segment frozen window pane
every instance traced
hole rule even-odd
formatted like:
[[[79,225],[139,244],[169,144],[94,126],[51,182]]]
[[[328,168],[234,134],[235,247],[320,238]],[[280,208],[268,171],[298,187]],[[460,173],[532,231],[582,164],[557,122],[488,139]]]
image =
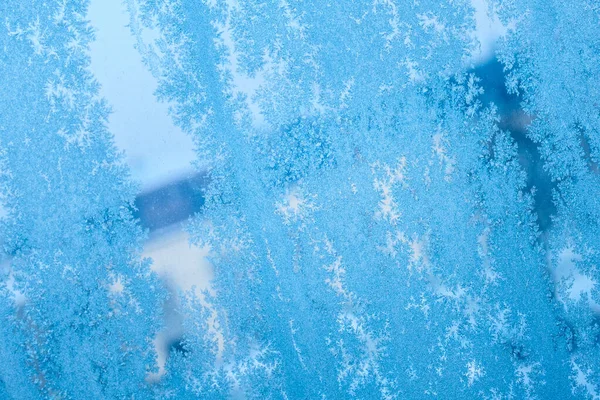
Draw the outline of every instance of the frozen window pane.
[[[491,0],[354,1],[88,0],[65,1],[7,0],[0,5],[0,244],[0,399],[158,398],[418,399],[431,397],[497,399],[598,398],[600,394],[600,298],[598,287],[600,199],[599,72],[600,9],[593,1]]]

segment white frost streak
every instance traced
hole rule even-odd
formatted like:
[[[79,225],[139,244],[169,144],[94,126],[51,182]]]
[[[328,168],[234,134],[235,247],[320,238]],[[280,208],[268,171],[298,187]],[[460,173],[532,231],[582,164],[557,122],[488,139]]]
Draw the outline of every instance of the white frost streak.
[[[540,365],[539,363],[534,363],[529,365],[523,364],[517,367],[516,372],[518,378],[518,382],[524,386],[526,394],[528,399],[533,398],[532,394],[534,389],[534,380],[532,375],[539,373]]]
[[[355,361],[352,352],[346,351],[343,339],[337,343],[342,356],[342,367],[338,372],[338,380],[341,381],[353,373],[353,377],[350,384],[350,393],[354,393],[372,374],[379,387],[382,399],[394,399],[393,392],[390,388],[390,382],[382,376],[378,362],[382,349],[381,343],[385,338],[378,337],[368,329],[366,318],[360,315],[360,311],[355,303],[355,294],[346,289],[344,282],[346,271],[342,263],[342,257],[336,253],[331,240],[325,239],[325,247],[329,255],[336,257],[332,264],[324,266],[326,270],[333,274],[332,278],[326,279],[326,283],[333,289],[336,294],[344,299],[343,309],[338,316],[338,322],[341,331],[349,331],[354,334],[362,346],[362,359]]]
[[[452,175],[455,170],[455,166],[456,162],[453,158],[448,156],[446,148],[447,142],[441,132],[439,132],[433,135],[432,153],[438,158],[439,163],[444,169],[445,176],[444,179],[449,183],[452,179]]]
[[[395,4],[392,0],[375,0],[374,5],[375,10],[377,5],[381,4],[388,7],[390,11],[388,12],[391,14],[389,22],[391,29],[391,33],[382,33],[382,34],[386,41],[385,48],[387,51],[391,51],[392,45],[393,40],[400,36],[400,19],[397,8]]]
[[[378,162],[373,164],[371,167],[373,171],[382,168],[386,174],[384,179],[375,178],[374,183],[374,189],[381,194],[382,198],[379,203],[379,209],[376,214],[376,217],[384,219],[393,225],[397,224],[401,216],[401,214],[395,201],[392,192],[393,185],[400,183],[405,188],[408,186],[406,182],[406,171],[407,161],[405,157],[403,157],[398,160],[397,166],[393,169],[387,165],[382,165]]]
[[[38,55],[42,55],[45,49],[43,42],[44,40],[42,32],[40,31],[40,27],[39,16],[34,23],[30,23],[28,27],[29,34],[27,37],[31,44],[35,54]]]
[[[429,32],[434,31],[439,34],[443,33],[446,29],[445,25],[439,21],[437,16],[430,12],[426,14],[418,14],[417,17],[421,26],[424,28],[425,32]]]
[[[493,267],[493,263],[494,261],[490,253],[488,241],[489,240],[490,229],[488,225],[484,230],[478,237],[478,252],[483,264],[483,270],[482,272],[486,285],[496,285],[502,277]]]
[[[576,357],[572,357],[571,362],[572,369],[575,373],[574,379],[578,387],[584,388],[589,396],[593,400],[600,400],[600,395],[598,392],[598,387],[592,383],[588,379],[588,375],[594,372],[587,369],[587,371],[583,371],[580,366],[576,361]]]
[[[288,225],[293,222],[304,221],[310,214],[310,212],[316,210],[317,208],[313,200],[317,196],[305,196],[298,187],[292,187],[285,195],[282,201],[276,203],[276,213],[282,216],[285,224]]]
[[[467,371],[465,375],[468,381],[468,386],[470,387],[478,380],[485,375],[485,371],[483,367],[474,360],[467,362]]]
[[[287,27],[296,34],[299,39],[304,40],[306,37],[305,31],[306,27],[302,25],[299,18],[293,14],[292,9],[289,3],[285,0],[281,0],[279,6],[283,11],[285,17],[288,21]]]

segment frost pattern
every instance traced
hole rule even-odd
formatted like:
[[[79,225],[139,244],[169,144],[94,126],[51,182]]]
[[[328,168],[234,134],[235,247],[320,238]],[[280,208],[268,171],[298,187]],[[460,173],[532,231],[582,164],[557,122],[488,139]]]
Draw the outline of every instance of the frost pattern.
[[[551,228],[545,234],[543,243],[547,250],[547,262],[556,286],[555,295],[562,309],[560,322],[567,338],[576,391],[592,398],[600,398],[599,338],[600,330],[600,292],[597,284],[600,278],[597,267],[600,262],[598,241],[600,214],[600,178],[598,166],[600,146],[600,94],[597,89],[596,80],[600,71],[599,40],[600,9],[596,2],[583,0],[570,3],[530,1],[518,1],[494,3],[502,19],[516,21],[514,32],[502,43],[500,57],[507,72],[507,89],[522,95],[524,109],[533,119],[527,134],[538,148],[545,169],[551,178],[552,200],[555,208]]]
[[[0,305],[1,325],[0,399],[77,399],[149,397],[151,389],[141,384],[154,364],[154,351],[151,341],[160,321],[156,310],[163,295],[156,278],[149,273],[149,261],[140,259],[142,232],[131,214],[135,188],[105,126],[109,108],[98,95],[98,85],[88,71],[87,47],[94,34],[85,19],[86,2],[4,1],[0,7],[2,17],[0,85],[0,140],[2,163],[0,186],[7,215],[0,223],[3,260],[10,258],[9,279],[2,279]]]
[[[183,317],[183,338],[168,357],[163,377],[148,379],[157,369],[152,340],[160,327],[160,310],[167,293],[139,254],[144,234],[131,214],[135,189],[105,127],[108,110],[88,69],[87,45],[94,35],[84,18],[87,2],[10,1],[3,5],[2,80],[0,100],[0,187],[7,212],[0,226],[6,270],[1,295],[0,395],[7,398],[236,398],[278,399],[403,398],[559,399],[600,397],[597,253],[599,125],[597,82],[600,9],[591,1],[494,0],[489,7],[509,28],[497,52],[506,76],[507,95],[522,103],[514,116],[526,125],[507,122],[506,111],[486,98],[485,71],[468,65],[476,50],[474,10],[469,0],[376,1],[127,0],[131,29],[143,59],[160,84],[156,96],[171,105],[172,119],[196,141],[197,167],[210,175],[203,212],[191,218],[187,228],[193,244],[207,249],[216,276],[209,291],[180,293],[177,310]],[[526,166],[525,154],[540,160],[542,173]]]

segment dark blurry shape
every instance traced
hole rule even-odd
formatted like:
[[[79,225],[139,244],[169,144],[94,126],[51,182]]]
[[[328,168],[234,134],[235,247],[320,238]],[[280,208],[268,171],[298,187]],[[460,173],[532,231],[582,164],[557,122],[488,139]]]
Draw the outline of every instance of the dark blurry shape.
[[[177,352],[181,354],[187,354],[189,351],[186,346],[184,342],[181,338],[179,338],[168,344],[170,351],[170,353],[175,352]]]
[[[534,117],[525,113],[520,105],[522,100],[518,95],[508,93],[505,84],[505,76],[502,64],[495,57],[488,62],[474,69],[474,73],[481,79],[480,83],[485,91],[481,99],[486,106],[493,102],[496,106],[500,117],[499,128],[508,131],[518,147],[519,161],[527,175],[527,183],[526,190],[533,193],[536,214],[538,219],[538,225],[541,232],[547,231],[551,224],[552,218],[556,211],[552,196],[552,191],[556,185],[544,169],[537,144],[530,139],[527,134],[527,129]]]
[[[505,130],[518,129],[524,130],[529,122],[522,117],[525,116],[520,104],[521,100],[517,95],[507,93],[505,82],[505,75],[503,69],[503,65],[495,58],[493,58],[486,63],[476,67],[473,72],[481,79],[480,83],[485,91],[481,97],[482,102],[487,105],[493,102],[497,106],[501,119],[500,124],[500,128]]]
[[[195,213],[200,211],[204,203],[203,189],[206,185],[207,179],[206,174],[202,173],[198,173],[190,177],[172,182],[153,190],[140,194],[135,201],[136,211],[134,211],[134,216],[139,219],[143,227],[153,231],[166,227],[185,220]]]

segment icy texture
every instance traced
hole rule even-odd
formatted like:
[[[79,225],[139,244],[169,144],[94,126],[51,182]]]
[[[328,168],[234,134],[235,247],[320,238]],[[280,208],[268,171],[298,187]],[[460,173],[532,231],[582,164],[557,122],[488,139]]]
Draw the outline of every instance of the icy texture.
[[[549,268],[552,272],[556,287],[555,295],[565,311],[561,319],[562,328],[567,336],[574,376],[578,392],[600,399],[600,300],[598,264],[600,260],[599,234],[600,208],[600,102],[598,79],[600,72],[600,7],[596,1],[550,2],[531,0],[516,0],[494,4],[502,18],[515,22],[514,32],[502,43],[500,57],[508,74],[507,88],[523,96],[523,108],[534,118],[528,130],[528,137],[538,146],[543,166],[551,177],[553,201],[556,211],[545,241]]]
[[[127,0],[131,29],[145,62],[160,84],[156,96],[170,105],[173,120],[195,140],[198,168],[209,172],[204,209],[187,224],[192,244],[209,248],[215,278],[209,291],[181,293],[177,311],[183,316],[184,335],[167,360],[164,375],[147,379],[157,369],[151,341],[159,327],[163,289],[139,255],[143,233],[130,214],[135,190],[104,126],[108,111],[89,72],[86,48],[93,35],[84,19],[86,2],[24,4],[16,0],[0,6],[5,17],[1,76],[0,119],[1,190],[8,214],[1,221],[4,256],[10,264],[1,294],[0,395],[9,398],[254,398],[258,399],[423,398],[539,399],[596,398],[600,397],[597,221],[600,216],[598,110],[600,9],[592,2],[494,1],[491,8],[510,27],[497,53],[506,73],[506,86],[525,111],[501,109],[492,102],[483,89],[484,71],[468,64],[476,50],[474,10],[467,0],[380,1],[273,1]],[[542,163],[541,173],[526,162]]]
[[[140,259],[142,232],[131,215],[132,202],[136,191],[105,127],[108,110],[107,105],[97,96],[97,84],[87,70],[88,63],[87,46],[93,35],[85,19],[86,1],[51,2],[14,0],[3,2],[0,8],[2,19],[0,75],[0,140],[2,163],[0,186],[7,213],[0,226],[4,258],[10,257],[10,286],[2,285],[0,337],[0,397],[20,399],[51,398],[87,399],[144,397],[151,392],[143,383],[149,368],[154,366],[154,351],[151,341],[160,321],[156,312],[162,296],[156,279],[148,269],[149,261]],[[16,290],[23,299],[16,309],[12,299]]]

